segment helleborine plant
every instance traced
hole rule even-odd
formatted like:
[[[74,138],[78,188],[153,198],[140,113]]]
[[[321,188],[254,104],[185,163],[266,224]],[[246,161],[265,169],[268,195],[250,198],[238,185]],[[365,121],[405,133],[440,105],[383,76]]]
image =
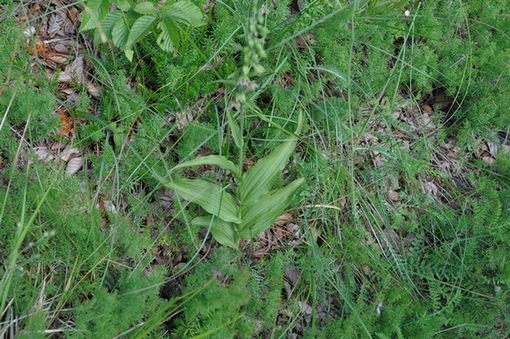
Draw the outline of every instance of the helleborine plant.
[[[162,50],[175,53],[179,46],[184,27],[197,27],[205,24],[202,13],[196,5],[189,1],[161,1],[157,2],[129,0],[89,0],[85,2],[85,6],[80,27],[80,32],[94,29],[104,43],[110,39],[116,47],[123,49],[128,60],[132,61],[134,53],[133,46],[154,29],[158,32],[157,43]],[[109,11],[111,4],[115,5],[116,9]]]
[[[250,239],[269,228],[289,205],[296,189],[305,182],[303,178],[297,179],[285,187],[278,189],[272,189],[295,148],[297,139],[289,139],[279,146],[275,150],[242,174],[234,163],[223,156],[217,155],[211,155],[198,158],[180,164],[173,169],[201,165],[213,165],[218,166],[232,173],[236,180],[235,196],[228,192],[225,187],[200,179],[174,178],[168,181],[159,178],[165,186],[173,190],[181,197],[202,207],[209,215],[197,217],[192,220],[192,224],[211,228],[211,233],[215,240],[224,245],[234,248],[238,248],[238,242],[242,239]]]

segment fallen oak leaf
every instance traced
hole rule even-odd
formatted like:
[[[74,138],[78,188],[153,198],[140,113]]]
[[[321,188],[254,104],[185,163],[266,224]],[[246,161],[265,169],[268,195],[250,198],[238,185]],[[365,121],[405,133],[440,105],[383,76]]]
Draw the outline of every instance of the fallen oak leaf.
[[[83,158],[81,157],[77,157],[70,159],[67,163],[66,172],[66,176],[70,176],[74,174],[82,167],[83,163]]]

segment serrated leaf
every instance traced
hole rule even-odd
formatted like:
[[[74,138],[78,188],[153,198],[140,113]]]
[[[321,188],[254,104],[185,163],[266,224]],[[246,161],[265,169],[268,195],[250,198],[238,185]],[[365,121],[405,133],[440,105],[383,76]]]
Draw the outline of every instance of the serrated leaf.
[[[291,139],[286,141],[281,145],[277,147],[274,151],[264,158],[260,160],[243,175],[243,179],[238,190],[238,198],[243,203],[249,203],[249,201],[256,200],[260,197],[267,194],[270,190],[286,165],[297,143],[296,139]]]
[[[82,17],[80,26],[79,31],[82,32],[98,27],[100,23],[107,13],[108,9],[110,5],[110,0],[89,0],[84,7],[84,11],[82,13]]]
[[[221,244],[236,249],[238,248],[238,239],[237,232],[234,225],[232,223],[226,222],[215,217],[211,216],[195,217],[191,222],[193,225],[210,228],[211,226],[211,232],[214,239]]]
[[[115,0],[114,2],[117,7],[123,11],[126,12],[130,10],[133,4],[133,1],[127,0]]]
[[[133,24],[130,30],[128,38],[126,44],[126,48],[129,49],[135,43],[149,32],[153,25],[156,20],[156,17],[149,15],[143,15],[137,19]]]
[[[239,208],[233,196],[226,192],[225,189],[220,186],[201,179],[175,179],[164,184],[166,187],[170,188],[185,199],[199,205],[205,210],[210,213],[227,222],[241,223],[241,221],[238,216]]]
[[[158,8],[151,2],[146,1],[146,2],[139,3],[132,9],[136,12],[142,14],[157,15],[159,12]]]
[[[241,206],[241,216],[242,222],[239,228],[239,237],[243,239],[250,239],[269,228],[290,204],[292,197],[297,188],[304,183],[304,179],[301,178],[294,181],[285,187],[274,191],[261,197],[257,200],[252,202],[249,204]]]
[[[227,110],[227,119],[230,130],[235,143],[238,148],[241,148],[243,143],[242,142],[242,134],[239,126],[235,121],[230,110]]]
[[[113,12],[108,13],[103,20],[101,24],[104,32],[109,39],[113,38],[112,37],[112,32],[113,28],[118,21],[122,19],[123,15],[121,12],[117,11],[113,11]]]
[[[112,40],[115,46],[116,46],[122,49],[126,46],[127,38],[128,40],[129,31],[128,27],[125,22],[124,17],[116,22],[112,29]]]
[[[196,158],[182,163],[173,168],[176,169],[186,167],[205,165],[213,165],[227,170],[231,172],[237,179],[241,179],[241,175],[238,169],[235,164],[223,156],[217,155],[210,155]]]
[[[198,27],[203,25],[206,23],[201,19],[203,19],[203,15],[199,7],[189,1],[178,1],[164,6],[163,11],[165,16],[174,20],[179,23],[188,25],[194,27]]]
[[[162,50],[169,52],[174,52],[179,45],[180,41],[180,36],[177,28],[174,23],[170,20],[166,20],[158,23],[157,28],[161,31],[157,39],[157,43]]]

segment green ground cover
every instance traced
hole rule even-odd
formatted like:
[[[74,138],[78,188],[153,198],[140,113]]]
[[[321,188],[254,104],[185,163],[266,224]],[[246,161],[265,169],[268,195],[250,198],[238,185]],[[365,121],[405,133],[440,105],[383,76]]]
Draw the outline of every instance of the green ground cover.
[[[45,55],[27,32],[30,22],[18,19],[35,9],[33,2],[2,2],[0,17],[0,337],[111,338],[505,338],[510,336],[510,112],[506,105],[510,97],[510,4],[506,1],[461,0],[441,1],[241,1],[145,2],[91,0],[64,6],[85,9],[80,18],[91,22],[76,39],[92,45],[84,53],[90,66],[89,75],[100,90],[73,79],[72,133],[61,134],[62,117],[54,113],[58,104],[66,108],[70,99],[57,90],[70,59],[48,74],[48,67],[33,54]],[[38,23],[55,13],[44,9],[37,14]],[[167,19],[166,7],[174,23],[157,26]],[[204,196],[197,185],[208,187]]]

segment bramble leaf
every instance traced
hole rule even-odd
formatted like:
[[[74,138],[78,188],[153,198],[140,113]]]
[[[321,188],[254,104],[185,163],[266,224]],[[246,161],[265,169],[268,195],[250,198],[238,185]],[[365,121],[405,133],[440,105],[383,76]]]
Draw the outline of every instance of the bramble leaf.
[[[82,18],[80,26],[79,31],[82,32],[93,29],[99,26],[102,19],[107,15],[108,9],[110,5],[110,0],[88,0],[82,14]]]
[[[112,40],[115,46],[124,49],[125,46],[128,38],[129,32],[128,26],[127,25],[124,19],[119,19],[115,24],[112,29]]]
[[[158,23],[157,28],[161,31],[157,39],[157,43],[160,48],[164,51],[170,52],[174,52],[179,45],[180,41],[180,37],[179,33],[178,28],[171,20],[165,20]]]
[[[112,32],[113,28],[118,21],[122,19],[123,15],[120,11],[115,11],[108,13],[103,20],[101,24],[103,30],[107,37],[111,39],[112,35]]]
[[[115,0],[114,2],[117,7],[123,11],[126,12],[130,10],[133,4],[133,1],[131,0]]]
[[[188,25],[192,27],[198,27],[203,25],[206,23],[202,20],[203,16],[199,7],[189,1],[178,1],[165,6],[162,11],[165,16],[178,23]]]
[[[131,46],[148,33],[156,20],[156,17],[149,15],[143,15],[137,19],[133,24],[130,30],[128,38],[126,44],[126,48],[131,48]]]
[[[141,14],[152,15],[157,15],[159,12],[158,8],[151,2],[147,1],[145,2],[139,3],[132,9],[136,12]]]

